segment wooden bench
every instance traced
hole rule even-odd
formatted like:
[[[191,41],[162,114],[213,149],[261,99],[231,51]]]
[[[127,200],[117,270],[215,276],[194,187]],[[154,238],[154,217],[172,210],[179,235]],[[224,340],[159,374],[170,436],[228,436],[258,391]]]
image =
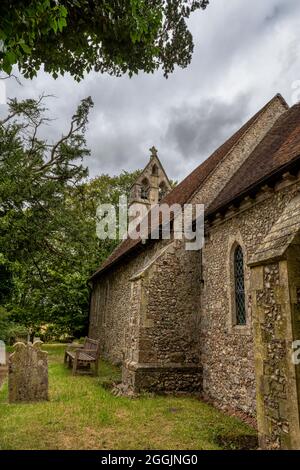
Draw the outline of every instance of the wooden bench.
[[[100,342],[86,337],[83,346],[77,346],[79,345],[69,347],[65,352],[64,363],[71,367],[72,367],[72,374],[75,375],[79,372],[82,373],[91,373],[91,364],[94,364],[94,376],[98,375],[98,370],[100,351]]]

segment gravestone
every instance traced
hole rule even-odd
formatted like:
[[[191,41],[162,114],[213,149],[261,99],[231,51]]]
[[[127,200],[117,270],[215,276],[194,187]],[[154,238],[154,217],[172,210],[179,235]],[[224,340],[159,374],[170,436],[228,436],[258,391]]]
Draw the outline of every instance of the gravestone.
[[[48,400],[48,354],[40,349],[42,342],[37,340],[34,344],[30,343],[24,344],[26,343],[19,342],[14,345],[15,351],[9,358],[9,403],[28,402],[33,402],[45,400]]]
[[[2,366],[6,365],[6,350],[4,341],[0,340],[0,366]]]
[[[7,374],[6,357],[6,353],[5,344],[1,339],[0,342],[0,390],[6,378]]]

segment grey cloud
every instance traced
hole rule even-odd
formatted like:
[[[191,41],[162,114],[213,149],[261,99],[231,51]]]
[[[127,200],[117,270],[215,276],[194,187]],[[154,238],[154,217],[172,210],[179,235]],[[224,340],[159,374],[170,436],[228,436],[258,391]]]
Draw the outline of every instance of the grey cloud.
[[[228,103],[221,100],[213,99],[203,100],[198,106],[188,107],[184,106],[174,109],[170,114],[172,117],[169,123],[165,139],[168,142],[172,142],[172,144],[184,159],[194,159],[199,155],[203,157],[207,156],[217,147],[229,137],[234,131],[238,129],[247,115],[248,99],[244,95],[236,98],[233,103]]]
[[[8,85],[7,95],[21,98],[36,97],[43,92],[55,95],[48,103],[51,115],[57,118],[43,133],[53,141],[65,131],[79,100],[91,94],[95,104],[91,113],[87,136],[87,144],[91,149],[91,157],[86,161],[92,177],[103,172],[117,175],[122,169],[131,170],[143,167],[149,157],[149,149],[153,144],[157,146],[163,163],[171,178],[181,180],[256,111],[276,93],[280,92],[290,101],[292,93],[291,86],[292,82],[299,79],[299,51],[300,37],[299,26],[300,0],[255,0],[248,2],[237,0],[212,0],[206,11],[197,13],[190,19],[190,26],[194,37],[195,49],[191,65],[185,70],[177,69],[168,80],[164,79],[161,72],[151,75],[141,74],[131,80],[127,77],[117,78],[91,73],[80,83],[75,82],[67,75],[56,80],[41,71],[36,79],[31,81],[22,79],[23,87],[19,87],[13,79]]]

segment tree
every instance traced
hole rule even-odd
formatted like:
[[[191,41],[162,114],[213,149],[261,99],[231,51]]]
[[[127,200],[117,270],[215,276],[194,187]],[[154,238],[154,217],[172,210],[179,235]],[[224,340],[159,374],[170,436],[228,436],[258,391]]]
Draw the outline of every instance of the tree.
[[[198,9],[205,9],[209,2],[208,0],[118,0],[113,2],[108,0],[43,0],[35,1],[13,0],[1,0],[0,8],[0,70],[10,73],[13,65],[17,64],[25,77],[32,78],[44,63],[44,70],[55,76],[68,72],[79,81],[85,73],[93,69],[115,75],[127,73],[131,75],[140,71],[151,72],[162,66],[166,77],[173,71],[175,65],[185,67],[190,63],[193,50],[193,39],[186,22],[192,12]]]
[[[57,241],[55,237],[61,238],[61,233],[57,233],[56,229],[60,222],[59,213],[63,217],[66,206],[65,199],[68,188],[78,184],[87,174],[87,169],[75,162],[90,154],[85,145],[84,131],[87,123],[89,109],[93,104],[91,98],[83,100],[72,118],[69,130],[56,144],[50,145],[45,141],[40,139],[38,135],[40,127],[47,121],[42,97],[39,101],[27,100],[19,103],[14,99],[9,102],[9,115],[0,124],[0,221],[1,225],[0,240],[1,249],[8,259],[26,259],[32,256],[38,247],[44,250],[55,251]]]
[[[42,124],[49,121],[42,96],[38,101],[28,100],[21,102],[10,100],[9,114],[0,124],[0,276],[1,280],[0,303],[7,311],[0,309],[0,321],[7,318],[18,324],[24,325],[33,332],[39,331],[42,325],[51,324],[57,331],[79,336],[85,332],[88,318],[89,294],[88,278],[116,246],[119,240],[99,240],[96,235],[96,208],[99,203],[111,203],[117,206],[121,194],[129,194],[130,188],[138,173],[123,172],[118,176],[103,175],[90,181],[86,180],[87,170],[80,160],[90,154],[85,145],[84,132],[92,102],[90,98],[83,100],[72,118],[68,132],[53,145],[38,137]]]
[[[1,261],[0,264],[0,305],[5,303],[11,296],[13,287],[12,280],[12,274],[9,269],[5,264],[1,264]]]
[[[33,326],[45,316],[47,303],[40,286],[47,287],[48,278],[47,274],[57,266],[60,270],[69,263],[72,250],[72,240],[76,240],[77,234],[76,222],[72,218],[72,213],[68,206],[68,198],[71,190],[82,182],[87,175],[87,171],[79,160],[90,154],[85,145],[84,131],[87,123],[89,110],[93,104],[90,98],[83,100],[72,118],[68,132],[52,145],[39,138],[39,129],[48,119],[45,115],[46,111],[42,96],[38,101],[28,100],[19,103],[15,100],[10,100],[8,116],[0,124],[0,253],[2,264],[9,267],[12,274],[14,286],[9,306],[13,306],[16,319]]]

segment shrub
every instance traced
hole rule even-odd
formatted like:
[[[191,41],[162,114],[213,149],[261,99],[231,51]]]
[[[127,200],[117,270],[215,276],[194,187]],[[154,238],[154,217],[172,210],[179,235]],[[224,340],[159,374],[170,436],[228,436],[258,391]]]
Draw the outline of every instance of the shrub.
[[[8,312],[4,307],[0,306],[0,340],[4,341],[6,344],[10,345],[14,344],[17,340],[27,340],[28,330],[25,326],[19,324],[12,321]]]
[[[51,342],[60,342],[64,343],[71,342],[74,338],[74,336],[70,334],[69,328],[64,328],[60,325],[52,323],[47,323],[49,324],[45,324],[41,325],[39,329],[35,332],[35,336],[39,336],[41,340],[48,343]]]

